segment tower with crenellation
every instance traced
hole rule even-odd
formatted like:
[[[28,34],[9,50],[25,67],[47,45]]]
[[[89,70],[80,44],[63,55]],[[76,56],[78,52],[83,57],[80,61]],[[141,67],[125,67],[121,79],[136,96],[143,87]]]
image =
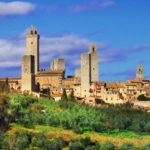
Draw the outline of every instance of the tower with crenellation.
[[[34,66],[35,75],[39,70],[39,38],[40,38],[39,34],[38,34],[36,29],[32,26],[31,27],[29,30],[27,35],[26,36],[26,54],[29,55],[33,55],[35,60],[35,68]]]
[[[32,26],[29,30],[26,36],[26,53],[22,58],[22,75],[21,73],[22,79],[22,90],[25,91],[35,91],[35,75],[39,70],[39,39],[40,37],[37,32],[35,28]]]

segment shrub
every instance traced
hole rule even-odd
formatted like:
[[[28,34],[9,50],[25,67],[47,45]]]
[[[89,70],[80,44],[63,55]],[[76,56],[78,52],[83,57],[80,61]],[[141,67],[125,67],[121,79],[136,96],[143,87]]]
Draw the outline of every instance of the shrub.
[[[76,142],[71,143],[70,148],[68,149],[73,150],[84,150],[84,147],[82,143],[78,141]]]
[[[118,149],[121,150],[135,150],[136,149],[132,143],[125,143]]]
[[[57,138],[51,141],[51,145],[50,146],[51,150],[62,150],[63,146],[63,142],[62,138]]]
[[[139,149],[141,150],[150,150],[150,144],[148,144],[144,145],[144,146]]]
[[[115,150],[115,148],[114,144],[110,143],[111,142],[107,142],[105,143],[101,146],[100,150]]]
[[[63,94],[62,92],[61,100],[68,100],[67,96],[66,89],[63,89]]]
[[[0,131],[0,149],[2,149],[4,141],[5,136],[4,133],[5,132]]]
[[[35,147],[30,147],[28,148],[24,149],[26,150],[43,150],[41,148]]]
[[[43,150],[51,150],[51,142],[49,140],[44,134],[40,133],[38,134],[34,137],[32,141],[31,146],[36,147],[38,147],[42,149]]]
[[[143,94],[140,95],[136,98],[140,101],[149,101],[150,99],[150,98],[145,97],[145,95]]]
[[[40,113],[44,108],[45,107],[40,104],[34,103],[35,104],[31,104],[28,109],[29,112],[32,113]]]

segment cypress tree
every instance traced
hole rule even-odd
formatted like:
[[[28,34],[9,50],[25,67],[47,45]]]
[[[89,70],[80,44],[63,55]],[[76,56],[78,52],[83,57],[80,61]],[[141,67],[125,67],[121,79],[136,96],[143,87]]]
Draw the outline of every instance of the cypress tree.
[[[63,94],[62,92],[61,100],[68,100],[67,96],[66,89],[63,89]]]

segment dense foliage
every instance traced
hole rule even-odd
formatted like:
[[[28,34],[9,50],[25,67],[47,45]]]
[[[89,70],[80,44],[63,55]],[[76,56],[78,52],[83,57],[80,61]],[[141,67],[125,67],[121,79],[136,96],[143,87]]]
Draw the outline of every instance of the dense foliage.
[[[18,111],[20,115],[21,112],[21,118],[17,122],[27,127],[30,127],[35,124],[46,125],[48,125],[56,127],[62,127],[66,129],[72,129],[77,132],[80,133],[84,133],[82,132],[87,131],[106,132],[111,133],[111,131],[115,129],[122,130],[127,130],[134,131],[139,133],[142,132],[146,132],[150,133],[150,114],[143,112],[139,110],[133,110],[129,103],[124,105],[118,106],[113,106],[98,108],[94,107],[90,107],[86,105],[82,104],[77,104],[76,102],[67,100],[63,100],[57,103],[56,104],[53,100],[45,99],[40,99],[29,107],[28,107],[27,111],[22,111],[28,106],[28,102],[30,103],[35,101],[30,98],[26,105],[26,103],[21,104],[22,108],[21,107]],[[37,107],[40,110],[44,109],[44,112],[41,111],[37,111]],[[28,96],[27,99],[29,98]]]
[[[84,104],[79,104],[75,101],[72,93],[66,101],[62,96],[62,100],[57,103],[51,99],[39,99],[26,95],[8,94],[8,96],[0,95],[0,128],[4,131],[6,131],[11,123],[15,123],[23,126],[27,128],[34,128],[35,125],[44,125],[57,127],[61,127],[65,129],[71,129],[80,134],[87,131],[106,132],[109,134],[115,130],[133,131],[139,133],[145,132],[150,133],[150,114],[139,110],[132,109],[131,105],[127,104],[115,106],[111,105],[108,107],[90,107]],[[73,140],[66,146],[61,138],[49,140],[45,134],[41,133],[32,134],[26,131],[19,131],[11,134],[0,132],[0,149],[9,150],[47,150],[61,150],[65,146],[70,147],[70,150],[78,150],[82,149],[93,150],[111,150],[116,149],[121,150],[132,149],[145,150],[150,148],[150,145],[140,148],[135,148],[133,144],[128,143],[123,145],[119,148],[117,148],[111,143],[100,144],[96,142],[92,142],[89,138]],[[17,146],[17,149],[13,148]],[[65,90],[64,93],[65,96]]]

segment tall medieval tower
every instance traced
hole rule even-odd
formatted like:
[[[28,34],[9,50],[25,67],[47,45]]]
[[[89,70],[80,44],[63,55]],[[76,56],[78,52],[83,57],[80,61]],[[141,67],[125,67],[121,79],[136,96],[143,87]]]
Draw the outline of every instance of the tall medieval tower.
[[[142,65],[138,65],[137,67],[136,78],[144,78],[144,74],[143,67]]]
[[[26,56],[25,54],[22,58],[22,91],[35,91],[35,75],[39,70],[39,39],[40,37],[37,32],[35,28],[33,27],[31,27],[28,32],[27,36],[26,37]]]
[[[33,55],[35,60],[35,69],[34,67],[35,75],[39,70],[39,39],[40,37],[37,32],[35,28],[32,26],[29,30],[28,34],[26,36],[26,54],[29,55]]]
[[[95,45],[91,45],[89,49],[89,52],[85,54],[82,54],[81,57],[81,96],[84,97],[89,97],[90,95],[90,86],[91,82],[98,82],[98,53]]]

